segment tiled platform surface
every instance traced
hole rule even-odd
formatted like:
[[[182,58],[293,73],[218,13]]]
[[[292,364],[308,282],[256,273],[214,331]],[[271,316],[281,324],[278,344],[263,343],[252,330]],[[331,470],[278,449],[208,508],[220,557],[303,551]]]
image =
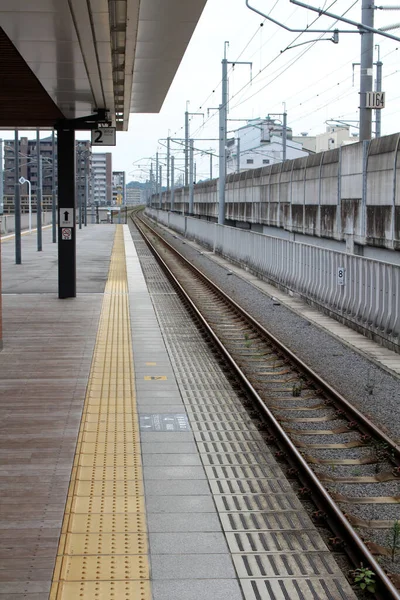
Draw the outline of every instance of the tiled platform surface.
[[[12,238],[2,243],[4,348],[0,355],[0,600],[44,600],[48,598],[83,404],[114,235],[115,226],[94,226],[78,232],[78,298],[60,301],[57,297],[57,245],[51,243],[51,230],[43,231],[43,252],[36,252],[36,235],[27,235],[22,238],[22,265],[14,265],[14,242]]]
[[[141,443],[144,474],[145,497],[151,564],[152,594],[154,600],[196,600],[209,598],[215,600],[242,600],[243,596],[239,586],[228,546],[217,513],[208,481],[200,459],[193,431],[154,431],[155,428],[180,427],[172,415],[182,415],[186,412],[142,271],[129,232],[125,229],[127,272],[130,297],[132,338],[138,411],[141,419]],[[153,421],[161,415],[164,421],[162,425]]]

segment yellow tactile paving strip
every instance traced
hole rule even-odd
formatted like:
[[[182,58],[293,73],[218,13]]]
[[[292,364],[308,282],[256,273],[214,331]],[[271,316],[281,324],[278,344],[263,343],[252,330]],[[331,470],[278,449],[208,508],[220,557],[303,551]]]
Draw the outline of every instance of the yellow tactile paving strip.
[[[105,290],[99,326],[80,429],[51,591],[50,600],[129,600],[146,600],[151,598],[149,575],[148,546],[146,530],[138,420],[136,406],[129,312],[129,302],[122,226],[117,226],[108,279]]]

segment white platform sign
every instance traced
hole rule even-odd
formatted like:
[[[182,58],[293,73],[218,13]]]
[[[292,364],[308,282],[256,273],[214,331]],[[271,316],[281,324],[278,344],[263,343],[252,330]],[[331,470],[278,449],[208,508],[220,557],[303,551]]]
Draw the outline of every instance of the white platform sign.
[[[338,285],[342,285],[341,286],[345,285],[345,270],[343,267],[339,267],[338,270],[337,275],[338,281]]]
[[[70,228],[62,228],[62,240],[72,240],[72,229]]]
[[[92,146],[116,146],[116,127],[105,127],[97,129],[91,131],[91,142]]]
[[[74,213],[73,208],[60,208],[59,211],[59,226],[62,227],[74,227],[74,218],[73,220]]]

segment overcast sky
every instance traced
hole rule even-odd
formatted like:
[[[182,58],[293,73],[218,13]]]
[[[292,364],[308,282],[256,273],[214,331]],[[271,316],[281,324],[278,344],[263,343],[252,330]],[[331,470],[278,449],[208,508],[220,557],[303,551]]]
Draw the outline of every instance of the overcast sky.
[[[191,136],[198,138],[216,138],[218,134],[218,117],[215,111],[207,118],[207,108],[218,106],[221,101],[221,64],[225,41],[229,41],[228,60],[252,61],[252,83],[249,65],[237,65],[229,74],[229,119],[264,117],[269,113],[282,113],[285,101],[288,114],[288,124],[296,135],[306,131],[311,135],[325,131],[327,119],[358,120],[358,107],[359,67],[355,66],[353,86],[353,64],[360,61],[361,36],[357,33],[339,35],[339,45],[328,41],[318,41],[286,50],[287,46],[317,39],[321,34],[304,33],[295,41],[298,34],[289,32],[264,19],[248,9],[244,0],[208,0],[205,9],[159,115],[131,115],[129,132],[118,134],[117,146],[113,151],[113,163],[115,168],[126,170],[129,179],[146,179],[150,162],[141,158],[165,152],[164,142],[158,143],[160,138],[183,136],[184,115],[187,99],[190,112],[204,112],[206,116],[193,117],[190,124]],[[400,98],[397,42],[375,35],[375,43],[379,44],[383,66],[383,89],[386,93],[386,107],[382,112],[382,134],[400,131],[400,113],[397,109]],[[330,28],[353,29],[343,23],[336,26],[334,20],[296,6],[285,0],[250,0],[252,4],[265,13],[271,11],[271,16],[292,28],[304,28],[317,19],[314,28],[321,29]],[[332,12],[357,21],[361,21],[361,2],[352,0],[326,0],[323,6]],[[397,21],[397,13],[380,11],[375,12],[375,25],[379,27]],[[209,159],[197,156],[197,179],[208,176]],[[196,147],[207,149],[219,147],[216,141],[196,142]],[[244,123],[230,121],[227,128],[234,129]],[[214,168],[219,164],[216,158]]]
[[[359,67],[355,66],[353,85],[353,64],[360,61],[360,37],[358,33],[340,35],[338,45],[328,41],[319,41],[288,49],[289,46],[318,39],[321,34],[298,34],[289,32],[255,14],[246,7],[245,0],[208,0],[203,13],[161,110],[159,114],[131,115],[129,131],[117,134],[117,147],[108,149],[113,153],[113,169],[127,171],[127,180],[148,178],[150,159],[156,152],[165,153],[164,141],[158,141],[169,136],[184,137],[184,114],[187,100],[190,112],[203,112],[204,116],[191,117],[190,134],[195,138],[216,138],[218,134],[218,116],[216,110],[207,115],[207,108],[219,106],[221,99],[221,64],[225,41],[229,41],[228,61],[252,61],[252,81],[248,65],[238,65],[229,71],[229,119],[264,117],[269,113],[281,113],[285,102],[288,115],[288,124],[295,135],[305,131],[312,135],[325,132],[327,119],[358,120],[358,107]],[[398,59],[400,43],[375,35],[375,44],[379,43],[383,65],[383,89],[386,93],[386,107],[382,112],[382,135],[400,131],[400,112],[397,108],[400,100]],[[296,6],[285,0],[250,0],[258,9],[293,28],[299,29],[311,24],[316,18],[315,29],[355,29],[344,24],[335,25],[334,20]],[[361,1],[350,0],[315,0],[314,5],[357,21],[361,21]],[[379,10],[375,14],[375,26],[379,27],[398,21],[398,13]],[[209,159],[196,155],[197,179],[208,177]],[[217,152],[218,143],[214,141],[195,141],[196,148],[213,149]],[[182,167],[182,155],[177,144],[176,167]],[[228,128],[232,130],[244,124],[238,121],[228,121]],[[217,172],[218,158],[214,162],[214,172]],[[400,36],[399,30],[393,32]]]

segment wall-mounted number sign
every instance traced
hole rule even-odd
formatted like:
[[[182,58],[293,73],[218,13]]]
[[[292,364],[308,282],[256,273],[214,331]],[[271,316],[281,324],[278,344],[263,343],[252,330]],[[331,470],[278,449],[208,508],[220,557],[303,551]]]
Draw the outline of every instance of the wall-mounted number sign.
[[[105,127],[101,128],[92,130],[91,141],[92,146],[116,146],[116,127]]]

